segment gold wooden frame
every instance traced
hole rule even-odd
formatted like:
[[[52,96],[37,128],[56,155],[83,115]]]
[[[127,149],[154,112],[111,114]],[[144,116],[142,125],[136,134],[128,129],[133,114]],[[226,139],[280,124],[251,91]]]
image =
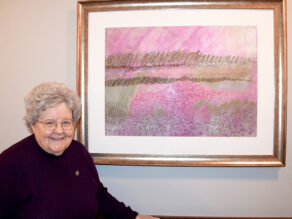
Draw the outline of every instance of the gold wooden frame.
[[[77,89],[82,101],[82,115],[80,124],[77,131],[78,136],[78,140],[88,147],[88,88],[87,84],[88,76],[88,14],[92,12],[156,9],[175,8],[186,8],[190,9],[194,8],[221,9],[257,9],[259,10],[272,9],[274,13],[274,46],[275,78],[275,95],[274,99],[275,103],[274,116],[274,150],[273,155],[213,155],[195,156],[191,155],[177,156],[142,154],[119,154],[111,153],[107,154],[99,153],[92,155],[96,164],[135,165],[150,165],[173,166],[285,166],[286,129],[287,93],[287,65],[286,12],[286,0],[228,0],[224,1],[216,0],[196,0],[186,1],[158,0],[143,1],[139,0],[126,0],[124,1],[79,1],[77,7],[78,20],[77,25]]]

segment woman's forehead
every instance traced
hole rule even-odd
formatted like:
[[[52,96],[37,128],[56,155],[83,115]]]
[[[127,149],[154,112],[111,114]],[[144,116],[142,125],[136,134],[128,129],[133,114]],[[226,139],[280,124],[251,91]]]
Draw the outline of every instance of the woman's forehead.
[[[47,108],[47,109],[41,112],[39,117],[42,118],[50,117],[59,118],[72,118],[72,113],[70,109],[69,109],[65,103],[60,103],[55,106]]]

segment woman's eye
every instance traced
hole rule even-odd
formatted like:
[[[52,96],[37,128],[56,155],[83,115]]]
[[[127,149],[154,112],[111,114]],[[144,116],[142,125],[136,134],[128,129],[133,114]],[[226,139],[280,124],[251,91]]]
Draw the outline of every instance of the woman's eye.
[[[50,121],[46,122],[45,124],[50,126],[56,124],[54,122]]]
[[[69,126],[73,123],[69,120],[64,121],[63,122],[62,121],[63,125]]]

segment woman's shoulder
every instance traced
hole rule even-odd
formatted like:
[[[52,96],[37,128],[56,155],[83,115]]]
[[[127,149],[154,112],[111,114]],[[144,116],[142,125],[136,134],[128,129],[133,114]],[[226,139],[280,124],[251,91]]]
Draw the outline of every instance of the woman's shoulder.
[[[28,147],[30,147],[33,141],[33,135],[31,135],[27,137],[12,145],[3,151],[0,155],[0,157],[12,156],[12,157],[25,152],[26,150],[27,152]]]
[[[87,148],[81,143],[78,141],[73,139],[70,147],[74,148],[74,150],[82,151],[87,152]]]
[[[29,152],[30,154],[30,148],[32,144],[33,140],[33,135],[31,135],[27,137],[12,145],[5,150],[0,154],[0,164],[4,165],[5,163],[11,165],[15,162],[19,162],[21,159],[26,157],[26,159]]]
[[[90,156],[90,152],[89,154],[88,150],[83,144],[76,140],[72,140],[71,146],[69,147],[72,151],[74,153],[78,153],[79,155],[82,154],[86,156]]]
[[[71,146],[69,148],[73,154],[78,156],[80,159],[81,157],[86,160],[87,160],[87,163],[88,161],[90,165],[93,164],[93,161],[91,156],[89,152],[88,151],[88,150],[83,144],[78,141],[74,140],[72,140]]]

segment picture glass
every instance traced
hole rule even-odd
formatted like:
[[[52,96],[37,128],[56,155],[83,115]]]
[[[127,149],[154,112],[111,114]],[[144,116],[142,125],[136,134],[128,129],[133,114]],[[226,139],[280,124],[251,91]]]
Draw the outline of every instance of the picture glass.
[[[188,155],[273,155],[273,149],[275,96],[274,75],[274,10],[208,9],[185,9],[183,10],[159,10],[91,12],[88,17],[88,74],[88,146],[90,153],[144,154]]]

